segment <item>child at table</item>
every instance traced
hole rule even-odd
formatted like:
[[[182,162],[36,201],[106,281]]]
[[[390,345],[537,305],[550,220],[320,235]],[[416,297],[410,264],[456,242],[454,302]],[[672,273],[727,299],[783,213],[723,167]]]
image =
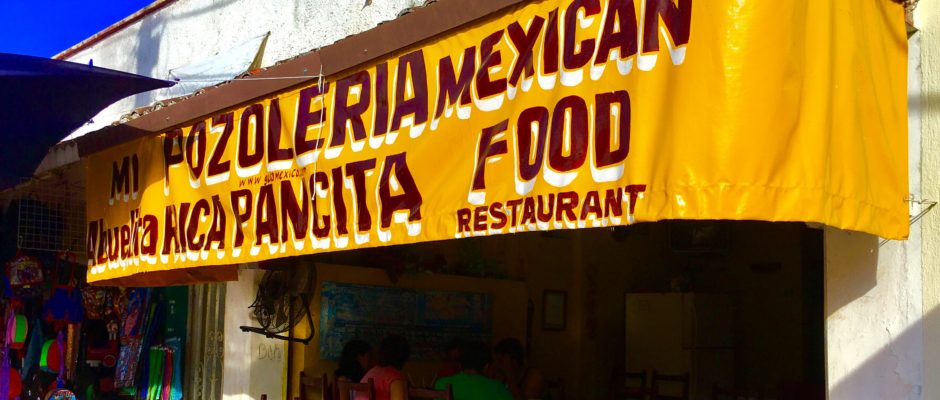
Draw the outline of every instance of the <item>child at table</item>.
[[[523,345],[515,338],[505,338],[498,342],[494,349],[493,376],[505,384],[516,400],[529,400],[545,398],[545,386],[543,376],[539,370],[531,366],[527,365]]]
[[[355,339],[346,343],[341,354],[338,367],[334,374],[337,380],[344,380],[352,382],[360,382],[365,373],[373,367],[372,346],[362,340]]]
[[[435,389],[444,390],[450,385],[453,391],[454,400],[513,400],[512,395],[503,383],[486,377],[482,374],[491,358],[489,349],[483,343],[475,342],[465,343],[460,352],[460,360],[462,371],[455,375],[439,379],[435,384]]]
[[[378,350],[377,366],[373,367],[365,374],[360,382],[365,383],[372,379],[374,383],[376,400],[403,400],[407,399],[405,378],[401,372],[410,355],[410,346],[406,339],[399,335],[389,335],[382,340]],[[364,394],[356,393],[355,400],[368,400]]]

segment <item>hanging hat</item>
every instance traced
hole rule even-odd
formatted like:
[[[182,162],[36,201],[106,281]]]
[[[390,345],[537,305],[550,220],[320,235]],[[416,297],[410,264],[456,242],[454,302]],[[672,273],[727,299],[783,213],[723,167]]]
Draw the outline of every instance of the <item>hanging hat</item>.
[[[44,344],[41,354],[40,363],[40,367],[44,372],[57,373],[59,372],[62,360],[62,350],[60,345],[57,340],[47,340]]]
[[[28,331],[28,325],[26,317],[20,314],[12,315],[12,313],[7,323],[7,338],[9,341],[9,348],[20,350],[24,347]]]

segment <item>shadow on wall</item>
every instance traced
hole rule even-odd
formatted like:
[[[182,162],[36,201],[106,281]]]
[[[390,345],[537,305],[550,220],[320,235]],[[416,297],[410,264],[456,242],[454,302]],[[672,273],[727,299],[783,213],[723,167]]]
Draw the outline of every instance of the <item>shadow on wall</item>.
[[[928,313],[922,312],[919,304],[922,300],[919,289],[910,292],[908,287],[919,279],[909,280],[908,271],[920,266],[906,266],[905,242],[890,242],[879,249],[880,239],[871,235],[854,232],[844,232],[834,235],[827,234],[826,256],[826,315],[827,335],[831,335],[830,328],[834,329],[841,337],[827,336],[828,398],[833,400],[864,399],[898,399],[919,400],[923,398],[923,353],[924,339],[923,321]],[[881,267],[882,282],[877,282],[879,251],[884,257]],[[936,314],[939,310],[932,310],[929,314]]]
[[[136,73],[140,75],[162,79],[167,79],[169,70],[159,70],[161,53],[167,50],[162,48],[165,42],[164,33],[168,30],[167,25],[171,22],[176,22],[208,13],[214,13],[240,0],[215,0],[208,6],[175,14],[167,15],[175,8],[173,6],[146,17],[141,22],[137,35],[138,39],[135,51],[137,59],[137,66]],[[156,92],[152,91],[136,95],[134,99],[134,109],[147,106],[154,104]],[[247,33],[244,38],[250,37],[251,33]],[[163,65],[164,68],[176,67]],[[181,2],[177,4],[184,4],[188,2]],[[208,29],[208,33],[215,32]],[[210,44],[214,40],[207,40]]]
[[[832,265],[837,262],[842,267],[834,268],[826,268],[825,283],[826,287],[825,294],[825,315],[827,319],[847,305],[871,291],[877,284],[877,268],[879,252],[879,238],[871,235],[855,232],[849,232],[839,247],[848,246],[853,249],[865,249],[857,251],[838,251],[838,260],[830,259],[829,245],[827,243],[825,254],[825,265]],[[840,282],[838,291],[832,290],[830,286],[831,282]],[[854,267],[843,267],[846,265]]]
[[[940,93],[921,93],[916,96],[910,96],[908,100],[909,113],[913,113],[919,111],[923,114],[929,114],[940,113]]]
[[[160,74],[157,70],[159,58],[160,58],[162,37],[164,32],[164,17],[158,13],[144,18],[141,23],[138,31],[137,52],[137,74],[150,77],[163,78],[166,74]],[[135,103],[134,108],[138,108],[150,105],[153,101],[154,97],[154,92],[144,92],[135,96]]]

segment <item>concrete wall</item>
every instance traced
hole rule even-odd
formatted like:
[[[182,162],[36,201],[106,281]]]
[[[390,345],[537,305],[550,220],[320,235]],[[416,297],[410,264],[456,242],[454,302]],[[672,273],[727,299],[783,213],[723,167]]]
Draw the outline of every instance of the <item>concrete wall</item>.
[[[374,27],[382,22],[394,19],[405,9],[424,4],[424,0],[345,0],[341,1],[323,0],[180,0],[168,6],[68,58],[69,62],[88,63],[90,59],[98,66],[160,78],[167,78],[170,69],[197,62],[242,43],[251,38],[270,32],[261,66],[268,66]],[[100,116],[120,114],[153,103],[156,91],[134,96],[116,103],[102,112]]]
[[[940,200],[940,2],[925,0],[920,2],[915,12],[915,26],[921,30],[915,37],[919,42],[919,72],[922,79],[918,95],[910,97],[910,106],[913,115],[916,110],[915,119],[919,119],[923,142],[922,163],[923,197],[935,201]],[[936,377],[940,369],[940,299],[940,246],[935,245],[940,243],[940,212],[936,208],[921,221],[924,244],[923,255],[923,274],[924,344],[924,371],[930,379],[925,379],[924,399],[940,399],[940,380]]]
[[[919,262],[918,235],[914,232],[908,242],[890,242],[879,248],[880,239],[867,234],[827,229],[825,239],[826,321],[827,375],[830,400],[885,399],[922,399],[924,382],[923,355],[924,348],[922,320],[923,310],[921,299],[921,266]]]
[[[287,398],[284,385],[287,375],[287,354],[288,348],[286,342],[267,338],[262,335],[242,332],[239,326],[259,326],[253,318],[249,306],[254,301],[263,273],[256,265],[252,264],[253,269],[239,269],[239,281],[226,283],[224,343],[222,398],[226,400],[245,400],[260,399],[262,395],[266,395],[268,400],[281,400]]]

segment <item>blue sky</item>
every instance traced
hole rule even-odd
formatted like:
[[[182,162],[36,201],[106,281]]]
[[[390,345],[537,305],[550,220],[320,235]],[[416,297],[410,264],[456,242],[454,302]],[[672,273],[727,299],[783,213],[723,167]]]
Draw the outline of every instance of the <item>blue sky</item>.
[[[0,52],[50,57],[74,45],[150,4],[154,0],[0,0]]]

